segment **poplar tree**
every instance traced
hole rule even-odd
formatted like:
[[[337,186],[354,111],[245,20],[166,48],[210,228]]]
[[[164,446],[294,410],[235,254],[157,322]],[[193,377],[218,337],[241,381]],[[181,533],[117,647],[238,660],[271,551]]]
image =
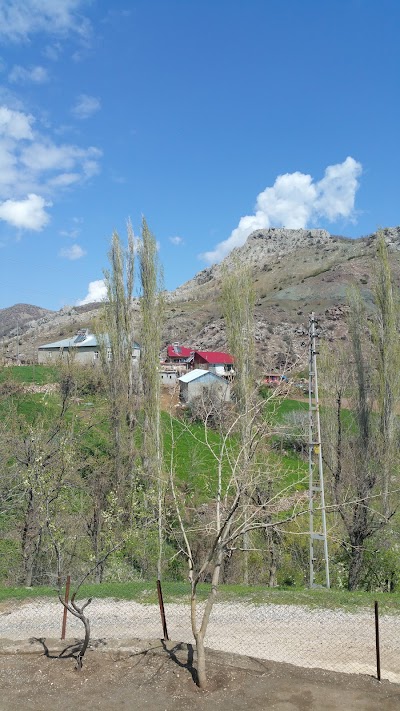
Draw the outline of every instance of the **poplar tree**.
[[[140,300],[141,324],[140,332],[141,346],[140,368],[142,392],[143,426],[142,455],[143,471],[145,482],[156,491],[157,501],[158,541],[158,555],[157,572],[160,580],[162,571],[163,527],[163,503],[165,483],[163,477],[163,462],[160,411],[160,390],[161,386],[160,369],[160,353],[162,341],[162,329],[164,313],[163,278],[156,241],[143,216],[142,222],[141,239],[138,252],[141,291]]]
[[[398,295],[394,290],[388,252],[383,233],[379,231],[378,235],[377,254],[374,289],[373,294],[375,306],[375,311],[372,329],[372,338],[375,346],[377,375],[376,382],[376,398],[379,415],[379,435],[377,439],[382,483],[382,492],[383,512],[386,517],[390,516],[392,512],[390,497],[390,488],[398,457],[398,442],[399,428],[395,408],[400,396],[400,353],[399,324],[399,304]]]
[[[237,412],[239,416],[238,421],[240,432],[241,468],[245,474],[251,459],[252,428],[254,424],[253,408],[255,397],[255,329],[254,318],[255,296],[252,280],[251,269],[247,266],[241,266],[238,261],[234,259],[232,269],[224,269],[222,281],[221,298],[225,322],[228,347],[234,358],[234,379],[233,388]],[[248,555],[246,551],[250,546],[249,534],[247,531],[244,535],[244,581],[247,585],[249,581],[248,566]]]
[[[109,255],[110,268],[104,271],[105,282],[107,293],[101,316],[100,323],[97,327],[101,361],[106,378],[113,445],[113,459],[114,485],[118,491],[123,489],[127,475],[133,467],[132,432],[135,420],[135,376],[132,355],[135,341],[134,337],[133,316],[134,262],[134,238],[132,226],[128,222],[128,245],[125,251],[117,232],[113,234]]]
[[[367,541],[386,527],[396,511],[398,498],[393,491],[399,472],[398,438],[399,428],[395,408],[400,392],[400,348],[398,332],[398,305],[390,269],[387,247],[382,233],[379,233],[377,248],[377,263],[372,294],[373,302],[368,315],[366,301],[357,289],[352,289],[349,296],[349,345],[338,354],[326,354],[322,373],[324,384],[326,409],[323,414],[323,430],[326,434],[325,458],[332,477],[332,491],[334,507],[342,520],[347,536],[344,544],[349,557],[348,588],[353,590],[360,586]],[[348,410],[344,415],[344,399]]]

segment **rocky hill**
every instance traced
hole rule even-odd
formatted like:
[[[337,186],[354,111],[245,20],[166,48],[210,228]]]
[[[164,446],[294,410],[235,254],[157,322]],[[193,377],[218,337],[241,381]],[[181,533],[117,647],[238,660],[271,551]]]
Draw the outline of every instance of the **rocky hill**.
[[[18,329],[21,332],[25,331],[28,325],[32,322],[32,324],[46,315],[54,314],[54,312],[48,310],[37,306],[26,304],[17,304],[11,307],[0,309],[0,338],[9,335]]]
[[[167,314],[165,330],[165,343],[176,342],[199,349],[225,349],[226,345],[219,295],[223,265],[228,266],[235,260],[251,266],[256,294],[256,334],[259,362],[267,369],[295,363],[304,364],[306,357],[306,345],[304,337],[307,328],[309,312],[314,311],[319,318],[324,337],[333,343],[347,337],[344,319],[347,292],[350,285],[357,284],[368,300],[371,296],[376,248],[376,234],[354,239],[331,235],[326,230],[295,230],[273,228],[266,230],[258,230],[251,234],[243,246],[234,250],[223,262],[203,270],[192,279],[167,295]],[[83,307],[67,307],[57,313],[47,312],[27,322],[20,333],[20,351],[28,358],[34,358],[37,345],[73,335],[81,327],[91,327],[100,305],[94,304]],[[385,237],[392,255],[391,261],[395,282],[400,286],[400,227],[384,229]],[[5,351],[10,356],[16,353],[16,328],[7,331],[2,318],[5,308],[0,314],[0,333],[6,334]]]

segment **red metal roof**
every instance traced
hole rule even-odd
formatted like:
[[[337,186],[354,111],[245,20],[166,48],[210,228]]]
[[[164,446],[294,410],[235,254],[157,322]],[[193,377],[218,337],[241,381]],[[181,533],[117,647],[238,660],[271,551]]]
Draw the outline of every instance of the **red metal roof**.
[[[173,358],[186,358],[190,356],[193,352],[191,349],[183,346],[179,346],[175,344],[176,345],[168,345],[167,350],[168,357]]]
[[[206,363],[211,364],[233,364],[234,358],[229,354],[221,352],[195,351],[194,357],[194,361],[199,360]]]

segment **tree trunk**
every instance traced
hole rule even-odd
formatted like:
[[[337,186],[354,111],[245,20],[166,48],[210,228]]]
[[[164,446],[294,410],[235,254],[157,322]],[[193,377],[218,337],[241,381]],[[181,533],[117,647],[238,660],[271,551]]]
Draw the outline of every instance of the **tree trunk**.
[[[280,538],[278,533],[275,529],[271,528],[266,528],[266,537],[268,542],[269,548],[269,579],[268,583],[269,587],[277,587],[277,572],[279,556],[279,550]]]
[[[25,561],[25,576],[24,583],[25,587],[31,587],[32,585],[33,571],[33,561],[31,557],[29,561],[30,562]]]
[[[205,660],[204,637],[200,631],[196,637],[197,664],[197,682],[200,689],[206,689],[207,685],[207,680]]]
[[[196,591],[197,581],[192,589],[191,602],[191,620],[192,630],[196,643],[196,647],[198,663],[198,684],[201,689],[205,689],[207,685],[207,680],[205,662],[205,656],[204,641],[212,609],[216,598],[223,556],[223,547],[221,546],[216,554],[214,567],[212,575],[211,587],[203,614],[200,630],[197,629],[196,610]],[[226,534],[228,533],[229,527],[227,527]]]
[[[38,529],[35,519],[35,513],[33,505],[33,493],[29,492],[29,499],[28,508],[26,512],[22,536],[22,552],[24,576],[24,583],[27,588],[32,586],[33,575],[40,546],[41,536],[41,529]]]
[[[249,532],[245,532],[243,536],[243,548],[244,546],[243,557],[244,568],[243,573],[243,585],[249,585],[249,554],[248,550],[250,546],[249,536]],[[247,523],[247,516],[245,513],[245,520]]]
[[[364,555],[363,546],[361,545],[354,545],[351,549],[351,555],[349,567],[348,585],[348,589],[351,591],[357,589],[360,579]]]
[[[273,543],[270,549],[269,581],[268,582],[269,587],[277,587],[277,559],[275,547]]]

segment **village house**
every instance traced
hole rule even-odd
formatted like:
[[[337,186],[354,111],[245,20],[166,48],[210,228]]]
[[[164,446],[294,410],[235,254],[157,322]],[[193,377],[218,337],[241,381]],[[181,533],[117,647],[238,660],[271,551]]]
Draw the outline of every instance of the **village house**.
[[[206,369],[221,377],[227,377],[231,374],[233,374],[233,365],[234,361],[233,357],[229,354],[221,352],[195,351],[193,361],[194,368]]]
[[[221,401],[229,402],[230,398],[230,384],[224,378],[217,375],[210,371],[203,369],[193,369],[188,372],[179,378],[180,392],[180,400],[185,403],[189,403],[194,399],[204,394],[205,390],[217,391]]]
[[[83,365],[95,365],[99,362],[100,354],[100,346],[97,337],[93,334],[89,333],[88,329],[80,329],[74,337],[39,346],[38,349],[38,364],[47,364],[55,361],[59,359],[65,360],[72,352],[76,362]],[[134,341],[132,353],[132,358],[134,362],[139,362],[140,354],[140,345]],[[112,356],[111,348],[107,346],[107,356],[110,360]],[[106,346],[109,338],[106,335]]]
[[[192,363],[194,351],[192,349],[182,346],[177,343],[173,343],[167,347],[167,360],[169,363],[180,364],[186,364],[187,367],[191,361]]]

